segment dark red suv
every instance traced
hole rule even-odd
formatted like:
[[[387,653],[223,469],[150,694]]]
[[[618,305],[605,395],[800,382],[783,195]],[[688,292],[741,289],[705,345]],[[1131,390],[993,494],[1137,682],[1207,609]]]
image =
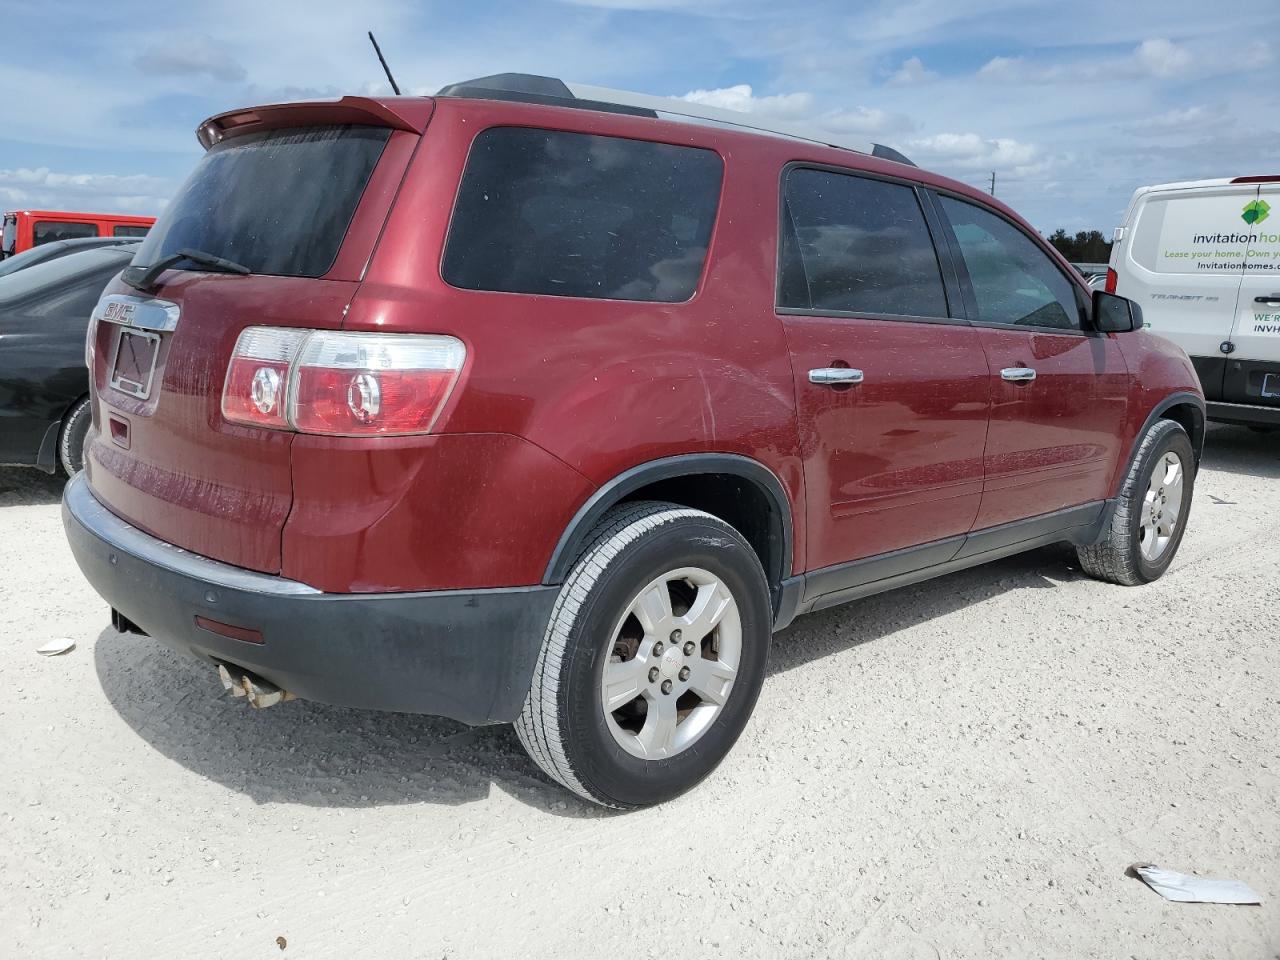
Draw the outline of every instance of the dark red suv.
[[[1073,542],[1090,574],[1131,586],[1161,576],[1183,536],[1203,434],[1204,406],[1195,372],[1180,349],[1145,332],[1130,301],[1086,288],[1074,270],[1008,208],[963,184],[919,170],[883,147],[856,151],[576,92],[555,80],[507,75],[452,87],[436,98],[354,99],[252,108],[212,117],[198,132],[208,152],[96,310],[87,343],[95,406],[85,472],[66,487],[64,522],[80,568],[113,608],[113,623],[210,660],[232,692],[261,707],[292,696],[361,707],[440,714],[471,724],[509,722],[544,771],[588,799],[620,808],[664,801],[708,775],[741,733],[761,689],[772,634],[801,614],[1052,542]]]

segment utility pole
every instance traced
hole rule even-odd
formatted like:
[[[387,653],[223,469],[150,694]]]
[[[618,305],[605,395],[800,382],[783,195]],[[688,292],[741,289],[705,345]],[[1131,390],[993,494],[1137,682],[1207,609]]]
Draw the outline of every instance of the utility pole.
[[[990,188],[990,195],[995,196],[996,171],[992,171],[991,175]]]

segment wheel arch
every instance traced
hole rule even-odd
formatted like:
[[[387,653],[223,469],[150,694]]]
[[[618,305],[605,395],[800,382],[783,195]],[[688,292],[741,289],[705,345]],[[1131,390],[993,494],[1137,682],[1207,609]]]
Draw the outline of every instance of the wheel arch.
[[[592,529],[609,510],[622,502],[646,499],[667,501],[710,513],[734,527],[746,538],[761,561],[776,604],[780,584],[792,574],[793,521],[790,501],[780,480],[768,467],[743,455],[710,453],[681,455],[648,462],[628,469],[597,489],[578,510],[562,534],[552,554],[543,579],[543,584],[561,584],[585,546]]]
[[[1179,423],[1188,434],[1198,464],[1201,458],[1205,437],[1206,411],[1204,402],[1195,394],[1176,394],[1159,403],[1149,417],[1138,437],[1139,442],[1156,419],[1167,419]]]

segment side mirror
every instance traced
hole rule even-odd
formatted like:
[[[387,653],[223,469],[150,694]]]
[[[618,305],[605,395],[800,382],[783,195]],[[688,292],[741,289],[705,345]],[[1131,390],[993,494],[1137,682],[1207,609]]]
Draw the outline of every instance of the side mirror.
[[[1141,307],[1135,302],[1127,298],[1101,290],[1095,290],[1092,294],[1092,312],[1094,328],[1100,332],[1119,333],[1142,329],[1144,325]]]

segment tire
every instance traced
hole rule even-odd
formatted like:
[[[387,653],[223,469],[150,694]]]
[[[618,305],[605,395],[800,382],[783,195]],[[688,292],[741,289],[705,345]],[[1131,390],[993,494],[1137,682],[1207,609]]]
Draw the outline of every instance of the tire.
[[[91,400],[85,398],[74,405],[64,419],[60,433],[58,452],[59,463],[64,473],[69,477],[73,476],[83,469],[85,443],[92,420]]]
[[[1136,586],[1157,580],[1170,565],[1184,535],[1193,493],[1196,467],[1193,449],[1185,430],[1173,420],[1160,420],[1152,425],[1143,439],[1127,473],[1109,525],[1096,545],[1076,548],[1084,572],[1098,579],[1126,586]],[[1175,485],[1169,472],[1172,457],[1177,459],[1182,480]],[[1170,498],[1176,499],[1177,511],[1170,522],[1166,522],[1170,512]]]
[[[526,702],[514,728],[530,756],[549,776],[587,800],[612,808],[635,808],[667,801],[696,785],[716,767],[738,739],[757,700],[767,664],[773,617],[767,581],[755,552],[735,529],[709,514],[667,503],[627,503],[606,515],[592,532],[590,543],[566,579],[554,606]],[[604,697],[607,688],[616,705],[607,709]]]

